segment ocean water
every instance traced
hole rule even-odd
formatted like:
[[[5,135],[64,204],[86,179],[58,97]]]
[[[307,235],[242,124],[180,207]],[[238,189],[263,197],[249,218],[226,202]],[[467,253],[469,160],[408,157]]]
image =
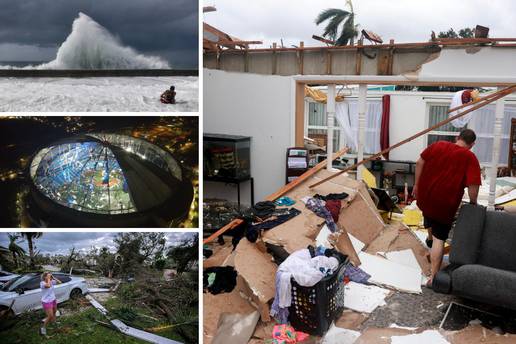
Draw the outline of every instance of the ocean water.
[[[0,68],[9,69],[21,68],[30,69],[167,69],[171,68],[167,61],[157,56],[144,55],[139,53],[131,47],[126,46],[114,35],[105,28],[84,13],[79,13],[78,17],[74,20],[71,32],[59,48],[54,60],[47,62],[36,61],[35,63],[22,62],[8,63],[0,63]]]
[[[71,112],[93,111],[100,112],[107,112],[111,111],[124,112],[195,112],[199,111],[198,100],[199,90],[198,77],[120,77],[86,78],[66,78],[56,77],[54,78],[0,78],[0,112],[44,112],[48,111]],[[160,99],[160,94],[172,85],[176,86],[176,104],[161,104]]]

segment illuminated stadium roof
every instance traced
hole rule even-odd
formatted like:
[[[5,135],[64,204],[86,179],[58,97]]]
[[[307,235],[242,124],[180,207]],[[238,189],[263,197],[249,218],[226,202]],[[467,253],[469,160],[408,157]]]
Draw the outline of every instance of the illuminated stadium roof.
[[[169,203],[173,200],[184,201],[184,183],[181,167],[168,152],[146,141],[127,136],[114,134],[88,134],[60,141],[36,153],[30,165],[30,176],[37,191],[48,199],[66,208],[89,214],[104,215],[112,215],[133,214],[148,211]],[[182,206],[190,204],[191,198],[189,202],[181,202]]]

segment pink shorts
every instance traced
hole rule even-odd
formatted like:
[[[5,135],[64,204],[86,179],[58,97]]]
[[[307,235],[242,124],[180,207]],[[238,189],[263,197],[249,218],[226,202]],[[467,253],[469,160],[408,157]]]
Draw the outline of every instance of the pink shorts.
[[[49,309],[53,309],[57,307],[57,302],[55,299],[54,301],[48,302],[42,302],[43,308],[45,310]]]

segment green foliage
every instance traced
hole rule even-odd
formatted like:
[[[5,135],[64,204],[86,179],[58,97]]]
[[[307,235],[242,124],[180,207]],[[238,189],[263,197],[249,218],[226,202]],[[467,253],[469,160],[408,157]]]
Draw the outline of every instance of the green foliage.
[[[327,23],[324,29],[323,36],[328,38],[333,41],[335,41],[335,45],[338,46],[346,45],[349,43],[353,43],[354,38],[358,36],[357,26],[354,22],[355,17],[351,0],[345,2],[349,5],[350,11],[332,8],[324,10],[316,17],[315,23],[319,25],[326,21]]]
[[[154,268],[161,271],[162,270],[166,267],[167,261],[165,259],[159,258],[161,259],[157,259],[154,263]]]
[[[140,293],[138,289],[134,283],[125,283],[120,285],[117,291],[117,293],[121,299],[126,300],[133,300],[137,299],[140,295]]]
[[[439,38],[456,38],[454,39],[463,38],[473,38],[474,36],[474,28],[466,28],[460,29],[458,33],[452,28],[451,28],[447,31],[443,31],[439,32],[438,37]]]
[[[143,263],[149,263],[154,259],[162,257],[164,252],[166,243],[165,234],[161,232],[146,233],[130,232],[118,233],[114,240],[114,241],[117,246],[117,251],[120,258],[120,268],[122,273],[127,274],[137,273]]]
[[[168,257],[173,260],[176,265],[177,271],[180,273],[187,271],[192,264],[198,261],[198,253],[199,239],[197,235],[193,240],[189,239],[182,242],[177,246],[170,248],[167,254]]]

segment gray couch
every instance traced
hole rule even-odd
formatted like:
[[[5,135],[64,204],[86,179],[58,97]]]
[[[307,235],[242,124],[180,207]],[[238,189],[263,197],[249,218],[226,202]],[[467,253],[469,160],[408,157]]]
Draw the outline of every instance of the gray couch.
[[[433,282],[433,290],[440,293],[451,294],[481,302],[516,310],[516,215],[499,212],[487,211],[484,207],[467,204],[462,207],[454,230],[452,246],[449,258],[450,265],[437,273]]]

